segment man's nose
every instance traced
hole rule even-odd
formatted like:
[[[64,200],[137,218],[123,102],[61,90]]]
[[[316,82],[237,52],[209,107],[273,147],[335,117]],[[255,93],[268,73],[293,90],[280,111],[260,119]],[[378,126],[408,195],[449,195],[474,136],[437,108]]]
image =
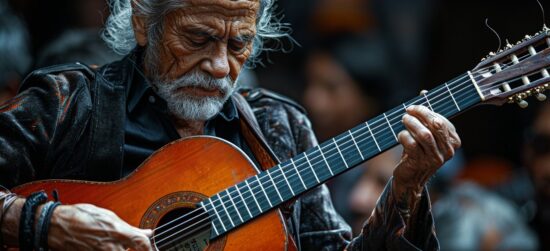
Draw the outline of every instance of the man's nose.
[[[216,47],[214,51],[212,51],[210,55],[201,63],[201,67],[203,71],[208,72],[212,77],[217,78],[223,78],[229,75],[230,71],[230,68],[228,60],[227,51],[227,46],[223,43],[219,43]]]

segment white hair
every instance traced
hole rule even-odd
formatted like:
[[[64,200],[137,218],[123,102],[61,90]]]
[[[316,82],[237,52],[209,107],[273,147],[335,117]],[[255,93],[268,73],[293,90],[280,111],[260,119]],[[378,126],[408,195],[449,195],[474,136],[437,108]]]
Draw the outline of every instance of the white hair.
[[[110,6],[111,14],[107,21],[102,37],[109,46],[117,53],[122,55],[126,55],[136,46],[136,42],[132,24],[132,13],[145,17],[148,34],[148,43],[154,45],[159,42],[162,34],[162,29],[163,19],[167,14],[176,9],[185,6],[185,0],[110,0]],[[260,0],[260,8],[256,22],[256,35],[253,42],[253,49],[248,61],[248,65],[252,67],[257,61],[258,56],[262,51],[275,50],[279,48],[279,42],[272,48],[268,48],[264,46],[265,39],[272,39],[277,41],[285,37],[290,38],[289,33],[290,31],[289,24],[280,22],[280,18],[273,14],[274,4],[275,0]],[[132,10],[132,1],[135,8],[136,9]]]

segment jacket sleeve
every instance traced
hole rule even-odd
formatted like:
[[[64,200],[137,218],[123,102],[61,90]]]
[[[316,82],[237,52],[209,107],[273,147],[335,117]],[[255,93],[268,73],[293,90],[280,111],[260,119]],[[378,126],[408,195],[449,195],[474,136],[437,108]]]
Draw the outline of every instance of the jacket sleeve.
[[[63,142],[75,141],[75,132],[79,131],[82,119],[90,108],[92,102],[86,102],[87,95],[83,95],[88,79],[81,71],[69,71],[62,74],[53,74],[55,69],[45,69],[33,72],[25,80],[18,95],[0,106],[0,185],[11,187],[47,176],[55,159],[55,153],[61,151],[70,151]],[[54,150],[52,145],[57,145]]]

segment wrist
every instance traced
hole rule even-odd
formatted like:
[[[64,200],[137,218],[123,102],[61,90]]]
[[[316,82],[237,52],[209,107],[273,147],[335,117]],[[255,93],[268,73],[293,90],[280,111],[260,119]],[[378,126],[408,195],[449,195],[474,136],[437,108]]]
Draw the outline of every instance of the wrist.
[[[415,211],[416,206],[422,195],[423,190],[423,186],[421,186],[417,183],[411,183],[403,182],[396,177],[393,178],[392,185],[392,193],[394,198],[395,204],[397,208],[402,214],[406,218]]]
[[[3,244],[9,247],[13,247],[18,245],[18,233],[21,211],[24,204],[26,200],[23,198],[17,198],[10,207],[6,208],[6,212],[3,212],[2,221],[0,227],[0,233],[2,236]]]
[[[424,187],[424,182],[407,179],[404,178],[399,175],[394,174],[392,185],[393,190],[399,193],[399,194],[404,193],[408,193],[421,194]]]

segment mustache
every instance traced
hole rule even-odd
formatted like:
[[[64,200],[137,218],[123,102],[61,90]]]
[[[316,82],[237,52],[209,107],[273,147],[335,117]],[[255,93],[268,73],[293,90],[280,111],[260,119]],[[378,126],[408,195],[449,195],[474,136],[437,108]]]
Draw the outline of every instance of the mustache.
[[[186,87],[191,87],[209,89],[216,89],[222,91],[224,94],[230,90],[235,82],[228,76],[223,78],[215,78],[201,71],[196,70],[186,74],[175,80],[166,83],[171,90],[175,90],[179,88]]]

